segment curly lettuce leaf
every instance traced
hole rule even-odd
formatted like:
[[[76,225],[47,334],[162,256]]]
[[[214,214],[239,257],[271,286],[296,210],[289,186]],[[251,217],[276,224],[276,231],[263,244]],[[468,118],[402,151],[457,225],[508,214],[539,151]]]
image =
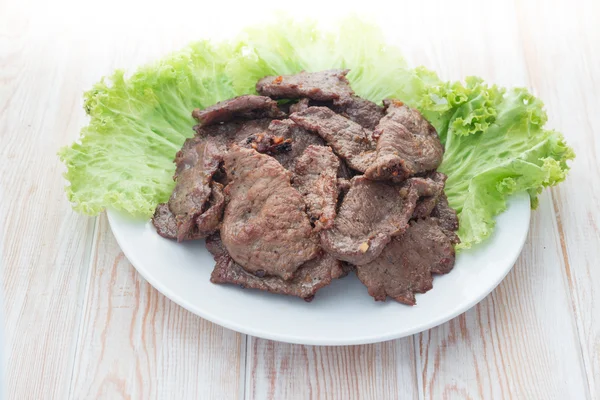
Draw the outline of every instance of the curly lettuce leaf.
[[[463,116],[460,105],[450,121],[445,140],[446,151],[443,162],[439,169],[448,175],[446,190],[451,206],[459,213],[460,227],[458,232],[462,242],[458,248],[468,248],[490,236],[495,225],[494,216],[505,210],[507,197],[515,192],[527,191],[531,198],[532,207],[537,207],[537,197],[542,188],[554,185],[564,180],[568,169],[567,161],[575,158],[572,149],[566,145],[563,137],[559,132],[542,129],[547,118],[541,102],[524,89],[513,89],[497,98],[494,107],[494,120],[485,129],[453,129],[453,124]],[[463,119],[458,124],[464,128]]]
[[[534,206],[541,189],[564,180],[568,169],[566,162],[574,156],[560,134],[543,128],[546,118],[542,103],[524,89],[507,90],[485,84],[480,78],[468,77],[464,83],[443,81],[433,72],[422,67],[410,68],[397,48],[387,46],[380,30],[355,18],[341,22],[337,30],[324,32],[311,22],[297,23],[286,18],[276,25],[249,28],[233,41],[221,43],[198,42],[153,64],[141,68],[128,78],[122,70],[101,81],[85,94],[84,108],[90,117],[90,124],[82,130],[79,141],[59,152],[66,166],[67,194],[75,209],[93,216],[107,207],[123,210],[135,216],[149,217],[158,203],[167,200],[173,188],[174,156],[186,138],[193,135],[191,109],[206,107],[218,101],[254,91],[255,81],[264,76],[336,68],[351,68],[348,78],[357,94],[376,102],[388,97],[397,98],[418,109],[437,129],[446,151],[441,170],[449,175],[446,189],[450,203],[459,212],[461,247],[467,248],[487,238],[493,230],[495,216],[506,208],[506,198],[517,191],[528,191]]]

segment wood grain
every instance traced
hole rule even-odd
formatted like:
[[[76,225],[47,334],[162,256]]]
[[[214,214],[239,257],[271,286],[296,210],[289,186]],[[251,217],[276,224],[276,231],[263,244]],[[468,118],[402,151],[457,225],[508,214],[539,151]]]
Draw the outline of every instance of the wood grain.
[[[89,288],[86,296],[72,384],[69,399],[127,399],[132,398],[227,399],[236,398],[243,381],[244,365],[244,339],[241,335],[206,321],[190,313],[164,297],[141,278],[125,258],[111,232],[106,218],[101,216],[96,239],[97,246],[92,254]]]
[[[348,399],[418,399],[418,389],[413,344],[411,338],[370,345],[334,347],[309,346],[280,343],[267,340],[249,337],[248,349],[246,399]]]
[[[551,196],[547,193],[542,196],[539,212],[535,213],[526,245],[516,265],[507,277],[493,293],[471,310],[448,323],[415,336],[417,344],[425,398],[474,398],[489,399],[504,398],[527,399],[587,399],[587,389],[577,335],[571,311],[567,281],[554,219],[550,218],[552,207]]]
[[[570,145],[574,147],[577,156],[568,179],[553,191],[554,204],[560,238],[560,246],[570,289],[572,312],[577,323],[580,344],[591,398],[600,398],[600,272],[600,184],[600,141],[598,137],[600,124],[600,54],[597,50],[600,43],[600,28],[597,17],[600,13],[600,4],[596,1],[577,1],[577,8],[567,2],[555,1],[551,3],[533,2],[522,4],[518,15],[524,16],[536,12],[541,12],[539,22],[534,26],[521,21],[523,35],[528,37],[524,54],[531,78],[531,83],[546,102],[551,124],[564,133]]]
[[[66,142],[70,126],[78,124],[82,116],[76,105],[81,92],[67,81],[77,82],[84,78],[80,72],[66,66],[66,51],[51,53],[41,43],[29,44],[29,25],[12,21],[7,25],[0,22],[0,153],[0,191],[3,195],[1,201],[0,225],[4,234],[2,260],[2,274],[4,298],[4,320],[7,358],[5,382],[8,398],[22,399],[65,398],[70,380],[75,343],[88,268],[94,220],[74,213],[64,197],[60,163],[56,156],[57,144]],[[52,104],[61,104],[63,107],[47,107]]]

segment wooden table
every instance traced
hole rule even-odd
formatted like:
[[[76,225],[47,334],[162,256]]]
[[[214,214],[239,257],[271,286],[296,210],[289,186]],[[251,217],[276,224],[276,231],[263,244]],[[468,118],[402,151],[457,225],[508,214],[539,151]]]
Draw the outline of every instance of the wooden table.
[[[114,239],[104,214],[94,219],[74,213],[65,198],[57,149],[75,139],[86,120],[82,107],[82,92],[117,67],[133,68],[220,28],[237,29],[235,17],[251,22],[246,16],[258,7],[254,4],[236,5],[169,2],[157,3],[110,0],[96,4],[75,1],[29,2],[1,0],[0,5],[0,165],[3,248],[2,256],[7,358],[5,389],[9,399],[186,398],[215,399],[350,399],[445,398],[600,399],[600,3],[596,0],[500,2],[469,1],[396,3],[394,7],[346,3],[338,8],[366,7],[398,22],[395,39],[412,62],[433,68],[448,80],[474,74],[505,86],[528,86],[546,102],[550,126],[563,132],[578,155],[568,179],[557,188],[544,192],[533,218],[527,244],[512,272],[490,296],[468,312],[437,328],[399,340],[366,346],[322,347],[283,344],[239,334],[206,321],[177,306],[146,283],[124,257]],[[319,2],[308,2],[302,13],[317,13]]]

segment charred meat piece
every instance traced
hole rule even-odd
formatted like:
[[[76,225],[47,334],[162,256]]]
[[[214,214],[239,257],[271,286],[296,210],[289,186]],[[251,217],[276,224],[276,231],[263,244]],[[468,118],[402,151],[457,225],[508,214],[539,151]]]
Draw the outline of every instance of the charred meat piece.
[[[438,202],[439,197],[443,194],[444,185],[447,178],[445,174],[438,172],[434,172],[427,175],[428,179],[424,179],[425,185],[420,193],[420,197],[423,197],[418,201],[413,214],[413,218],[424,218],[429,216]]]
[[[392,237],[402,234],[408,227],[409,221],[412,217],[418,201],[422,196],[429,196],[441,189],[438,183],[428,178],[411,178],[400,185],[386,182],[371,181],[362,176],[356,176],[350,182],[350,188],[343,199],[332,228],[321,233],[321,244],[323,249],[338,259],[357,265],[366,264],[376,258],[390,241]]]
[[[289,107],[289,114],[303,111],[312,106],[324,106],[329,108],[354,122],[369,130],[374,130],[381,119],[385,114],[383,107],[365,99],[352,95],[347,95],[331,101],[320,101],[303,98]]]
[[[456,233],[459,227],[459,222],[456,211],[449,206],[447,196],[442,192],[436,205],[432,211],[431,216],[437,219],[440,227],[449,238],[454,245],[460,243],[460,239]]]
[[[363,172],[375,161],[375,145],[372,140],[371,132],[365,129],[358,124],[334,112],[330,109],[326,107],[310,107],[304,111],[292,114],[290,118],[299,125],[306,129],[316,132],[330,145],[334,152],[344,159],[350,168]]]
[[[322,254],[300,266],[293,279],[287,281],[275,276],[263,276],[259,273],[253,274],[247,271],[230,257],[218,234],[210,237],[206,240],[206,245],[216,261],[215,267],[211,275],[211,282],[218,284],[236,284],[246,288],[262,290],[273,293],[296,296],[310,301],[318,290],[327,285],[334,279],[342,276],[344,272],[340,262],[328,255]]]
[[[205,211],[207,203],[211,195],[211,186],[212,178],[218,169],[222,158],[222,153],[218,146],[210,140],[199,140],[195,139],[189,139],[176,157],[177,168],[175,176],[176,184],[168,203],[170,211],[174,214],[177,225],[177,240],[182,241],[191,234],[197,217]]]
[[[367,264],[356,266],[358,278],[367,286],[369,294],[377,301],[385,301],[388,296],[399,302],[409,305],[416,305],[415,293],[425,293],[433,287],[433,279],[432,274],[444,274],[450,272],[454,265],[455,259],[455,252],[451,241],[443,232],[435,219],[429,218],[413,222],[403,235],[394,238],[385,248],[379,257]]]
[[[280,98],[293,99],[306,98],[314,100],[325,101],[337,99],[341,97],[350,96],[353,92],[346,77],[349,70],[334,70],[336,69],[310,73],[304,71],[294,75],[272,76],[268,76],[259,80],[256,86],[257,92],[262,95],[280,99]]]
[[[206,126],[233,120],[237,118],[246,119],[273,118],[280,118],[286,115],[278,108],[277,102],[268,97],[253,95],[245,95],[219,102],[214,105],[201,110],[196,108],[191,115],[199,121],[202,126]]]
[[[225,199],[223,185],[217,182],[213,181],[211,185],[211,194],[208,207],[205,211],[196,218],[195,228],[198,234],[203,238],[215,233],[219,228],[222,220],[225,204]]]
[[[300,193],[304,198],[307,208],[307,212],[314,225],[317,232],[331,227],[335,218],[338,194],[337,177],[337,173],[340,163],[338,157],[333,153],[329,147],[312,145],[307,147],[303,154],[299,157],[295,164],[292,184]]]
[[[319,251],[318,241],[313,233],[302,196],[291,186],[290,179],[291,173],[283,168],[276,160],[269,156],[261,154],[252,149],[247,149],[234,146],[225,156],[225,169],[231,181],[225,190],[230,200],[225,209],[221,232],[223,242],[232,258],[249,272],[277,276],[286,280],[291,279],[298,268],[304,263],[316,257]]]
[[[317,135],[308,131],[296,124],[292,120],[286,119],[284,120],[273,120],[270,124],[264,136],[274,142],[278,142],[282,143],[286,151],[279,151],[267,154],[272,155],[284,168],[292,170],[296,161],[303,153],[307,147],[313,145],[324,146],[325,142]]]
[[[355,96],[346,96],[333,101],[332,110],[353,121],[365,128],[369,130],[374,130],[384,115],[384,108],[368,100]],[[291,109],[290,112],[294,112]]]
[[[418,197],[416,190],[411,188],[410,181],[403,185],[395,185],[390,183],[370,181],[363,176],[357,176],[352,179],[350,189],[345,195],[332,228],[321,233],[321,244],[324,250],[336,258],[356,265],[365,264],[376,258],[390,241],[392,236],[400,234],[408,227],[408,223],[412,216]]]
[[[228,146],[237,143],[242,143],[249,137],[264,132],[268,127],[272,120],[268,118],[261,118],[263,119],[232,121],[215,125],[204,126],[200,125],[193,126],[196,133],[196,140],[204,140],[209,139],[215,143],[221,148],[223,152],[227,151]]]
[[[303,111],[309,107],[310,105],[310,99],[306,98],[302,98],[296,103],[290,106],[289,111],[290,115],[292,113]]]
[[[195,221],[208,207],[208,203],[211,197],[212,189],[211,185],[214,175],[218,173],[224,155],[227,151],[227,145],[237,140],[241,137],[246,137],[265,130],[270,122],[267,118],[254,121],[232,122],[205,127],[197,127],[197,135],[187,140],[175,157],[176,169],[174,177],[176,184],[168,203],[171,213],[175,216],[177,227],[177,240],[182,241],[194,237]]]
[[[398,101],[385,100],[384,103],[386,107],[386,116],[382,118],[374,132],[374,136],[377,140],[377,152],[374,162],[364,173],[368,178],[374,180],[391,180],[395,182],[400,182],[415,174],[435,170],[441,163],[444,150],[434,127],[426,121],[418,111],[409,107]]]
[[[195,222],[190,229],[179,241],[195,240],[204,238],[214,233],[218,230],[222,218],[225,202],[225,198],[223,192],[223,186],[216,182],[212,182],[211,187],[211,193],[207,209],[197,217]],[[177,221],[174,214],[171,211],[167,203],[162,203],[157,206],[153,217],[152,222],[160,236],[170,239],[178,239]]]
[[[170,239],[177,239],[177,223],[175,217],[170,210],[167,203],[162,203],[157,206],[152,219],[152,222],[155,227],[158,234],[163,237]],[[182,239],[185,240],[194,240],[199,238],[193,236],[192,231]]]
[[[257,152],[274,156],[275,156],[292,151],[292,139],[290,138],[285,139],[280,136],[274,136],[267,133],[261,133],[248,137],[245,142],[246,147],[250,147],[256,150]]]

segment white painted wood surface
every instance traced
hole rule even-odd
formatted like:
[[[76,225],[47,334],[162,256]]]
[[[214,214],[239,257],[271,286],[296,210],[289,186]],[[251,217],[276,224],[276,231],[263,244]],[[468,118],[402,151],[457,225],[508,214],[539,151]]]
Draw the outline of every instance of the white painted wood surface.
[[[0,0],[0,209],[0,223],[3,233],[2,270],[7,353],[5,389],[9,399],[184,399],[436,399],[441,398],[600,399],[600,139],[600,3],[596,1],[536,1],[494,2],[470,1],[397,3],[384,14],[398,16],[396,41],[411,61],[437,70],[447,80],[475,74],[505,86],[528,86],[546,102],[552,128],[562,131],[578,155],[567,182],[542,196],[523,254],[505,281],[479,305],[444,325],[408,338],[369,346],[323,347],[290,345],[239,335],[196,317],[166,299],[141,279],[119,250],[104,216],[93,220],[73,213],[62,192],[61,166],[55,155],[58,148],[74,139],[85,122],[80,95],[102,76],[119,67],[133,68],[187,43],[223,30],[216,27],[237,27],[226,11],[245,16],[256,12],[256,3],[231,6],[193,2],[141,2],[109,0],[97,5],[67,0],[49,2]],[[382,9],[374,2],[349,1],[340,9]],[[302,14],[318,13],[318,1],[309,1]]]

